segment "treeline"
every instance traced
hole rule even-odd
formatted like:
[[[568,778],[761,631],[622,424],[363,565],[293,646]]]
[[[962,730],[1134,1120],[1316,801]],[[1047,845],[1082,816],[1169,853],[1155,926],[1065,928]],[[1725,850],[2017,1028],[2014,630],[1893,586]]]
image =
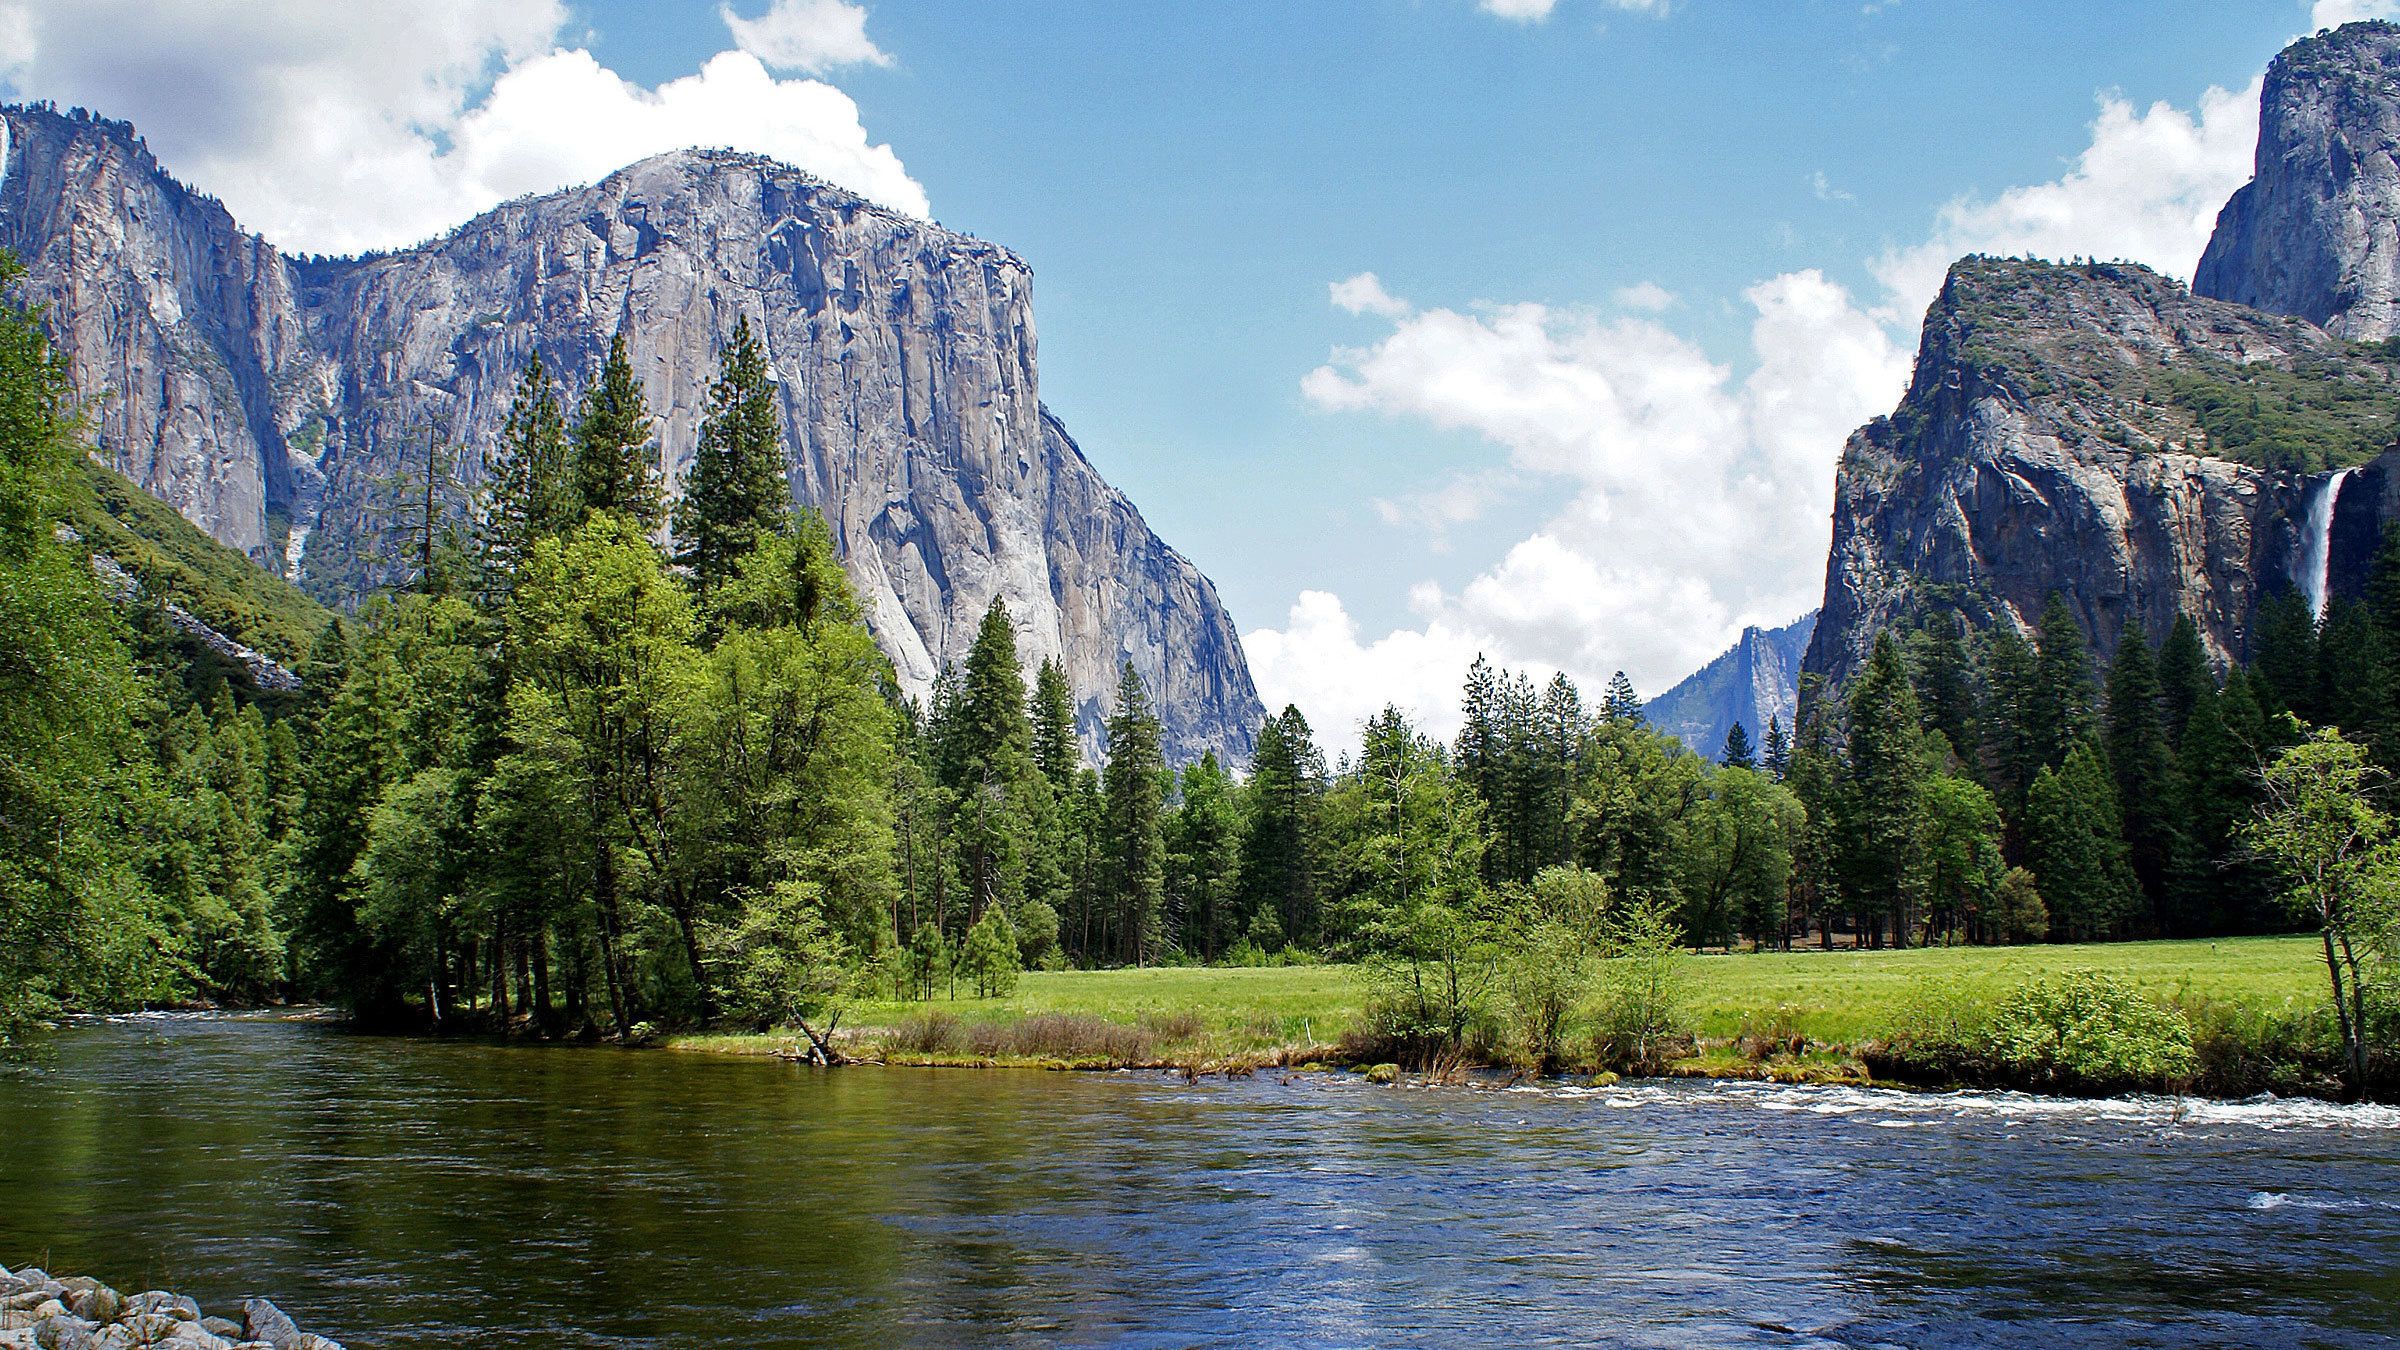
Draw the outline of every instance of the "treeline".
[[[1523,952],[1547,942],[1731,943],[2005,941],[2250,931],[2281,925],[2272,883],[2238,842],[2289,713],[2351,729],[2387,765],[2400,749],[2400,565],[2387,557],[2369,605],[2337,605],[2322,627],[2291,597],[2268,602],[2252,668],[2217,677],[2188,622],[2155,651],[2130,634],[2103,683],[2072,614],[2055,602],[2032,639],[1944,618],[1882,639],[1847,691],[1809,690],[1797,728],[1736,729],[1718,764],[1651,728],[1622,674],[1590,705],[1564,676],[1542,684],[1478,661],[1465,680],[1462,733],[1444,744],[1390,708],[1364,726],[1359,754],[1329,765],[1297,708],[1266,720],[1245,777],[1212,757],[1171,769],[1143,682],[1123,667],[1091,765],[1066,671],[1046,660],[1027,678],[1010,614],[998,603],[922,707],[905,698],[867,631],[823,520],[791,507],[766,353],[744,323],[721,354],[692,467],[670,515],[651,413],[620,334],[574,403],[537,358],[523,373],[498,442],[468,452],[435,446],[387,492],[389,591],[317,637],[299,698],[263,702],[178,665],[114,610],[53,524],[79,436],[64,372],[30,315],[0,313],[0,623],[15,638],[0,663],[0,1011],[19,1020],[54,1008],[196,999],[337,998],[370,1017],[636,1035],[646,1024],[801,1022],[819,1036],[847,997],[1003,991],[1024,967],[1370,959],[1403,965],[1422,1009],[1459,1008],[1424,992],[1445,961],[1498,933]]]

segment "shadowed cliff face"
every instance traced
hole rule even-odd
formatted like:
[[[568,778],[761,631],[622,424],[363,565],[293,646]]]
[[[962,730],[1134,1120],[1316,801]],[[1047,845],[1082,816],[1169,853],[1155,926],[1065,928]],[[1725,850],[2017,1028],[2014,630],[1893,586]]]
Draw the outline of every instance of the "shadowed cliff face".
[[[1039,398],[1030,269],[1007,250],[893,213],[768,159],[719,151],[683,151],[643,161],[588,187],[512,202],[415,249],[355,259],[287,259],[161,171],[126,126],[8,108],[9,157],[0,185],[0,241],[29,262],[28,298],[47,305],[105,451],[127,473],[218,538],[340,600],[375,583],[383,529],[375,479],[422,463],[428,436],[465,449],[469,477],[496,439],[517,374],[537,350],[574,393],[620,327],[629,333],[672,479],[689,463],[717,350],[743,315],[762,336],[781,393],[793,497],[827,515],[875,632],[907,690],[922,697],[945,662],[962,657],[989,602],[1004,597],[1020,625],[1024,657],[1061,656],[1077,691],[1087,748],[1094,748],[1119,663],[1130,658],[1160,704],[1171,761],[1213,752],[1243,762],[1262,714],[1234,629],[1207,578],[1154,535],[1127,499],[1101,480]]]
[[[1803,669],[1840,683],[1861,665],[1877,631],[1953,607],[1980,627],[2003,623],[2029,629],[2053,590],[2066,597],[2103,655],[2111,652],[2128,617],[2155,642],[2181,612],[2192,614],[2219,661],[2243,657],[2256,602],[2279,587],[2301,588],[2309,494],[2334,469],[2363,462],[2389,440],[2400,389],[2391,355],[2340,340],[2302,321],[2194,297],[2173,281],[2133,265],[2075,266],[1970,258],[1955,266],[1927,318],[1912,386],[1897,413],[1855,432],[1840,461],[1825,605]]]
[[[2400,26],[2368,21],[2296,43],[2274,59],[2264,83],[2254,178],[2228,201],[2194,277],[2197,294],[2304,318],[2342,337],[2373,341],[2400,333],[2400,96]]]

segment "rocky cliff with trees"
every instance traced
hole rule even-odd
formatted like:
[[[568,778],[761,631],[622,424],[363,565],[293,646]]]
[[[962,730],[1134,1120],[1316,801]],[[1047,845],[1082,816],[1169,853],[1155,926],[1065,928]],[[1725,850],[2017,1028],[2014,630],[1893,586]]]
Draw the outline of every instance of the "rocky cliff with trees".
[[[1130,501],[1101,479],[1041,400],[1029,267],[1008,250],[890,211],[771,160],[719,151],[686,150],[641,161],[593,185],[510,202],[420,247],[356,258],[287,257],[164,171],[127,124],[24,105],[1,109],[0,242],[28,265],[19,298],[41,306],[104,459],[222,541],[346,608],[407,577],[426,523],[471,517],[503,468],[493,457],[520,371],[537,356],[571,396],[591,385],[619,334],[656,415],[662,487],[672,497],[697,456],[715,355],[743,324],[756,340],[767,390],[759,409],[782,430],[784,500],[819,514],[901,687],[919,699],[973,641],[980,617],[997,598],[1014,614],[1025,658],[1062,664],[1086,752],[1095,751],[1122,663],[1131,661],[1155,695],[1170,759],[1244,759],[1261,712],[1234,628],[1206,576],[1152,533]]]

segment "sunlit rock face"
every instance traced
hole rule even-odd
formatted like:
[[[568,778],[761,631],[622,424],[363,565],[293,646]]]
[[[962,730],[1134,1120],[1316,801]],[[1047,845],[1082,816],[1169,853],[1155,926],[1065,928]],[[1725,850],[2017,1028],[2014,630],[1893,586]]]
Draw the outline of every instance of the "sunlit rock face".
[[[2255,175],[2224,207],[2190,290],[2140,267],[1970,258],[1957,265],[1927,316],[1912,386],[1897,412],[1854,433],[1840,461],[1825,602],[1804,669],[1838,683],[1859,668],[1878,632],[1946,608],[1981,624],[2031,625],[2052,592],[2065,598],[2104,657],[2128,623],[2156,642],[2180,613],[2192,616],[2219,662],[2245,658],[2259,601],[2285,587],[2316,603],[2358,595],[2387,522],[2400,516],[2400,455],[2390,454],[2400,393],[2400,354],[2383,341],[2400,333],[2400,25],[2358,22],[2296,43],[2276,58],[2264,83]]]
[[[2311,498],[2332,475],[2321,469],[2259,467],[2227,457],[2234,448],[2213,440],[2196,407],[2293,389],[2340,390],[2367,425],[2399,387],[2393,357],[2343,341],[2304,321],[2194,296],[2176,282],[2134,265],[2069,265],[1973,258],[1956,265],[1927,317],[1912,385],[1896,413],[1854,432],[1840,459],[1825,602],[1803,669],[1838,684],[1860,668],[1879,631],[1907,628],[1935,610],[1959,611],[1977,626],[2032,627],[2053,591],[2065,598],[2105,659],[2129,621],[2155,643],[2181,613],[2190,614],[2219,662],[2243,658],[2258,603],[2277,588],[2304,590]],[[2347,526],[2381,513],[2374,485],[2390,477],[2381,459],[2340,497]],[[2337,595],[2357,586],[2347,570],[2334,578]]]
[[[1814,613],[1774,630],[1746,627],[1733,647],[1644,707],[1648,721],[1698,754],[1719,755],[1731,726],[1740,723],[1754,748],[1763,751],[1771,721],[1788,733],[1796,725],[1797,683],[1802,658],[1817,620]]]
[[[2342,337],[2375,341],[2400,333],[2400,105],[2400,25],[2363,21],[2289,46],[2271,65],[2263,89],[2254,179],[2228,201],[2195,275],[2194,290],[2201,295],[2304,318]]]
[[[1152,533],[1130,501],[1101,479],[1040,399],[1029,267],[1007,250],[882,208],[773,160],[721,151],[682,151],[641,161],[594,185],[511,202],[414,249],[349,259],[287,258],[163,171],[126,125],[9,107],[7,165],[0,183],[0,241],[28,263],[27,298],[46,305],[106,457],[213,535],[339,602],[377,582],[388,520],[379,479],[421,469],[429,442],[463,448],[467,480],[481,479],[519,372],[537,351],[574,393],[622,329],[654,410],[671,480],[689,464],[717,351],[743,316],[762,337],[780,390],[793,498],[826,514],[876,634],[907,692],[923,697],[945,663],[961,659],[990,601],[1004,597],[1020,627],[1025,660],[1059,656],[1076,688],[1086,748],[1094,750],[1121,662],[1131,660],[1160,708],[1171,761],[1211,752],[1243,762],[1262,713],[1233,625],[1206,576]]]

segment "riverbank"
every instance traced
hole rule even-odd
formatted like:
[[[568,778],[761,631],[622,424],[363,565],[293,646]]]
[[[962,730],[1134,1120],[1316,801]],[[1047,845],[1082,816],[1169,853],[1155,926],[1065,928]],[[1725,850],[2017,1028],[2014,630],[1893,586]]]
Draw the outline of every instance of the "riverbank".
[[[183,1350],[344,1350],[339,1342],[302,1330],[270,1300],[254,1298],[243,1301],[239,1318],[205,1315],[198,1301],[159,1289],[126,1296],[96,1279],[83,1276],[55,1277],[36,1267],[14,1272],[0,1265],[0,1350],[117,1350],[121,1347],[160,1346]]]
[[[1689,959],[1681,1012],[1684,1036],[1642,1072],[1665,1076],[1934,1087],[1974,1086],[2083,1091],[2170,1086],[2207,1096],[2340,1095],[2330,1046],[2320,1043],[2324,975],[2314,941],[2306,936],[2109,944],[1709,955]],[[1008,997],[866,1002],[852,1009],[838,1040],[857,1059],[904,1065],[1083,1069],[1156,1068],[1204,1074],[1318,1066],[1370,1069],[1389,1059],[1363,1034],[1368,984],[1356,966],[1253,967],[1029,972]],[[2100,970],[2183,1020],[2194,1063],[2175,1083],[2043,1082],[1974,1049],[1972,1033],[2022,988],[2084,970]],[[714,1053],[787,1056],[802,1048],[790,1034],[701,1033],[668,1038],[669,1048]],[[1581,1076],[1638,1067],[1602,1061],[1588,1031],[1571,1023],[1563,1071]],[[1486,1045],[1464,1063],[1440,1065],[1440,1077],[1501,1059]],[[1933,1045],[1929,1025],[1948,1026],[1954,1040]]]

